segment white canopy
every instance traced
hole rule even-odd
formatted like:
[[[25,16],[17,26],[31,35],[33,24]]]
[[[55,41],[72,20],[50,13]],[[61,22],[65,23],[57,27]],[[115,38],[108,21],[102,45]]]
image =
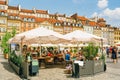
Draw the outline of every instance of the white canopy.
[[[65,35],[64,34],[64,38],[71,40],[71,42],[86,42],[96,40],[101,41],[102,38],[103,40],[103,38],[90,34],[83,31],[77,30],[75,31],[74,31]]]
[[[118,45],[116,46],[120,46],[120,42],[118,42],[114,44]]]
[[[53,43],[61,41],[65,41],[65,38],[64,40],[63,35],[58,33],[51,30],[45,29],[47,28],[40,27],[39,28],[33,29],[29,31],[24,32],[17,35],[12,39],[10,43],[20,43],[22,41],[29,44],[30,42],[30,44],[33,43],[38,43],[42,44],[49,43]]]

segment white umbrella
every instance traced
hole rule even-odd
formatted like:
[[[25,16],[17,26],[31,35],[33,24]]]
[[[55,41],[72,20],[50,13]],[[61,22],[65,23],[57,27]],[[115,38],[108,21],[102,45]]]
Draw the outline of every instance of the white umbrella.
[[[29,44],[34,43],[38,43],[42,44],[47,43],[53,43],[62,41],[66,40],[63,38],[63,35],[58,33],[51,30],[45,29],[47,28],[40,27],[26,32],[21,33],[15,36],[11,42],[16,42],[20,43],[22,39],[23,43],[25,42],[26,43],[31,43]]]
[[[116,46],[120,46],[120,42],[114,44],[118,45]]]
[[[64,34],[64,38],[71,40],[71,42],[77,42],[75,43],[80,42],[87,42],[95,40],[99,40],[99,42],[102,38],[88,33],[87,33],[83,31],[78,30],[74,31],[65,35]]]

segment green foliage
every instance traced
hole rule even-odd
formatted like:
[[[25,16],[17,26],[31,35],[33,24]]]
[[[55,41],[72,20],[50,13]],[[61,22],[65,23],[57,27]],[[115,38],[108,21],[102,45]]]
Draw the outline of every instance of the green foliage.
[[[77,51],[78,50],[74,49],[73,52],[76,53]]]
[[[24,60],[22,55],[16,55],[15,51],[13,51],[10,55],[10,60],[16,65],[20,67],[23,61]]]
[[[11,34],[8,32],[6,32],[2,39],[2,44],[1,44],[4,49],[6,49],[8,46],[7,41],[11,38]]]
[[[12,29],[11,36],[14,37],[16,33],[16,28],[14,26]]]
[[[92,43],[88,43],[90,44],[88,46],[83,48],[83,55],[85,56],[86,60],[92,60],[97,56],[98,50],[98,46],[96,46]]]
[[[3,52],[5,53],[3,54],[8,54],[9,52],[9,48],[5,48]]]
[[[7,43],[10,38],[14,36],[15,36],[16,32],[16,29],[14,27],[11,33],[10,32],[6,32],[2,39],[2,44],[1,45],[4,50],[4,53],[8,53],[9,51],[9,44]]]
[[[4,50],[4,52],[5,54],[9,52],[9,47],[8,43],[7,43],[10,38],[11,38],[11,34],[8,32],[6,32],[2,39],[2,44],[1,45]]]

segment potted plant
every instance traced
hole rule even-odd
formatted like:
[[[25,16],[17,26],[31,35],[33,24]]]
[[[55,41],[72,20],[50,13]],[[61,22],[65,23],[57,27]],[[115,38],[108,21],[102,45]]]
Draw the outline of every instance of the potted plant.
[[[5,48],[3,52],[4,52],[4,58],[7,59],[8,59],[8,57],[9,49],[7,48]]]
[[[99,58],[100,59],[95,58],[98,57],[98,51],[99,47],[94,45],[94,43],[89,43],[89,45],[83,48],[82,51],[85,58],[84,61],[84,66],[82,67],[80,67],[80,75],[92,75],[99,72],[103,72],[104,70],[104,60]]]
[[[98,53],[98,46],[95,46],[94,43],[89,43],[89,45],[83,48],[83,54],[86,60],[94,60]]]

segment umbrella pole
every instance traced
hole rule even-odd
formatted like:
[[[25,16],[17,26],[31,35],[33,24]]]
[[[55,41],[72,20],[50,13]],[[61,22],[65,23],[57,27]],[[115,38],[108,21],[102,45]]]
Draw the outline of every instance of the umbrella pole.
[[[20,48],[20,52],[22,55],[22,45],[23,47],[22,42],[22,37],[21,39]]]
[[[42,52],[42,47],[40,43],[40,55],[38,56],[41,56]]]
[[[77,52],[79,52],[79,42],[77,42]]]
[[[102,53],[103,56],[103,39],[101,39],[101,43]]]

